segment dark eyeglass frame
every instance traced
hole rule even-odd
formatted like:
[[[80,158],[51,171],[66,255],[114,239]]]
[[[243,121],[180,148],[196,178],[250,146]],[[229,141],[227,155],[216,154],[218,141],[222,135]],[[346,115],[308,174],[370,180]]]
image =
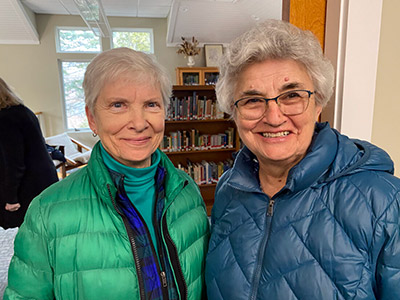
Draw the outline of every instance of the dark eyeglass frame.
[[[303,113],[307,110],[309,104],[309,100],[311,96],[311,95],[316,94],[316,91],[305,90],[301,89],[296,89],[298,90],[293,90],[287,91],[273,98],[266,98],[259,96],[247,96],[239,99],[234,102],[234,103],[240,114],[240,110],[238,106],[238,103],[243,100],[256,99],[264,100],[266,104],[270,101],[274,100],[280,109],[280,102],[278,102],[278,100],[281,96],[295,92],[307,92],[308,94],[307,100],[307,104],[302,112],[294,114],[286,114],[282,112],[284,115],[289,116],[299,115]],[[264,112],[261,116],[266,112],[267,106]]]

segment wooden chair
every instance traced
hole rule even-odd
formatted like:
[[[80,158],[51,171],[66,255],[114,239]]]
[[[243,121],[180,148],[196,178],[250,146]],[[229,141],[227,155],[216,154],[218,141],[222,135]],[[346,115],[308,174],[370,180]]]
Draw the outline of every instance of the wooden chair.
[[[58,135],[45,138],[46,144],[53,146],[58,146],[59,150],[63,152],[66,162],[57,161],[53,161],[57,169],[60,168],[61,172],[62,178],[66,178],[66,172],[85,165],[86,165],[90,157],[91,152],[91,148],[87,146],[75,139],[71,137],[66,133],[63,133]]]

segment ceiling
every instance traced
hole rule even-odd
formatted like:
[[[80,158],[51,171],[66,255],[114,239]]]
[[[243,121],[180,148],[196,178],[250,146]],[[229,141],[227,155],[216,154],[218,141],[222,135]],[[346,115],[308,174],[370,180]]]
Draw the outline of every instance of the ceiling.
[[[202,44],[215,43],[226,44],[256,23],[268,19],[281,19],[282,11],[282,0],[101,0],[107,16],[141,17],[158,18],[168,18],[167,45],[174,46],[181,42],[180,37],[194,37]],[[36,31],[35,14],[79,15],[73,0],[0,0],[0,44],[40,44],[40,37]]]

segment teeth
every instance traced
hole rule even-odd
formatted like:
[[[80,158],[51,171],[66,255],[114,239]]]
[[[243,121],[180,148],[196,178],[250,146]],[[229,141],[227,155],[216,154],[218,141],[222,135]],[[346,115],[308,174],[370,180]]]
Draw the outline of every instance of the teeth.
[[[268,133],[268,132],[261,134],[265,137],[271,138],[278,137],[287,136],[289,133],[289,131],[281,131],[283,132],[273,133]]]

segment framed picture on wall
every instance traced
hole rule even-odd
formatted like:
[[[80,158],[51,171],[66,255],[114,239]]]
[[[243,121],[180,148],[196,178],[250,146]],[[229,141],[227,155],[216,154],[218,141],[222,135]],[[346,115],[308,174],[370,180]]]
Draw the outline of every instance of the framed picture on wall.
[[[218,62],[220,57],[223,53],[223,45],[221,44],[205,44],[204,47],[205,52],[205,56],[206,66],[209,67],[216,67],[218,66]]]

